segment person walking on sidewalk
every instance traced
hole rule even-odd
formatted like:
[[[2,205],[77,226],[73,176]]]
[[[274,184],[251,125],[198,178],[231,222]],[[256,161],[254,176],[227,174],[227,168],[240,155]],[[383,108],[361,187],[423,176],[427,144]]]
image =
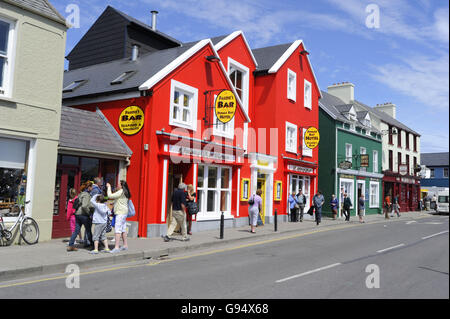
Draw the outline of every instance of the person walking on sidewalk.
[[[300,189],[298,194],[296,195],[296,199],[299,207],[298,211],[299,209],[300,222],[303,222],[304,210],[306,203],[306,196],[303,194],[301,189]]]
[[[360,223],[365,223],[365,221],[363,219],[364,214],[365,210],[365,204],[364,195],[361,194],[359,199],[358,202],[358,214]]]
[[[292,192],[292,194],[290,194],[288,200],[290,208],[290,212],[291,216],[290,221],[292,222],[296,222],[297,220],[297,212],[299,208],[299,204],[296,198],[295,193],[296,192]]]
[[[394,217],[394,211],[397,215],[399,219],[400,215],[399,211],[400,207],[398,197],[398,195],[395,195],[393,199],[393,201],[392,206],[393,206],[392,210],[391,217]]]
[[[115,248],[110,253],[116,253],[123,250],[128,250],[127,233],[126,224],[126,220],[128,212],[128,202],[131,197],[130,190],[125,180],[121,180],[117,187],[116,192],[112,193],[111,189],[111,185],[107,182],[107,192],[108,200],[114,200],[115,227]],[[123,246],[119,248],[120,241],[121,237],[123,241]]]
[[[184,183],[180,183],[178,187],[174,192],[172,196],[172,216],[168,230],[167,235],[163,237],[165,242],[171,241],[171,237],[177,225],[179,225],[181,229],[182,241],[187,241],[190,239],[187,235],[186,218],[186,206],[187,206],[185,189],[186,191],[186,186]]]
[[[350,221],[350,209],[352,205],[351,199],[348,197],[347,193],[344,193],[343,211],[343,213],[345,217],[345,221]]]
[[[257,225],[259,213],[261,211],[262,207],[262,200],[261,196],[262,194],[262,190],[258,189],[254,195],[252,196],[251,200],[253,200],[253,205],[252,203],[249,207],[249,213],[251,229],[251,233],[256,233],[255,229]]]
[[[314,195],[313,199],[313,203],[315,207],[316,216],[316,224],[319,225],[321,221],[321,217],[322,208],[324,201],[324,196],[323,196],[321,191],[318,191],[318,193]]]
[[[197,214],[192,214],[191,213],[193,209],[196,197],[196,192],[195,194],[194,188],[192,184],[187,185],[186,203],[187,201],[187,211],[186,215],[187,219],[187,233],[188,235],[192,235],[192,222],[193,216]]]
[[[110,252],[106,235],[107,222],[108,216],[111,212],[106,202],[105,197],[101,194],[97,194],[92,197],[91,202],[95,209],[93,216],[94,234],[93,233],[94,249],[89,253],[93,254],[97,254],[99,253],[98,249],[99,241],[102,241],[105,247],[104,252]]]
[[[91,214],[95,210],[90,201],[91,199],[90,192],[92,189],[92,185],[93,183],[89,181],[82,184],[80,188],[81,192],[78,196],[79,206],[75,213],[76,223],[76,227],[69,241],[69,245],[66,251],[77,251],[77,247],[74,247],[75,240],[81,230],[81,226],[84,226],[85,230],[87,234],[87,239],[89,243],[93,244],[92,238],[90,218]],[[85,243],[85,247],[89,247],[90,245]]]
[[[389,219],[389,212],[390,212],[392,208],[391,204],[390,197],[388,194],[385,198],[385,219]]]
[[[332,194],[332,197],[330,203],[331,208],[333,216],[333,219],[336,220],[337,216],[339,202],[335,195],[336,194]]]

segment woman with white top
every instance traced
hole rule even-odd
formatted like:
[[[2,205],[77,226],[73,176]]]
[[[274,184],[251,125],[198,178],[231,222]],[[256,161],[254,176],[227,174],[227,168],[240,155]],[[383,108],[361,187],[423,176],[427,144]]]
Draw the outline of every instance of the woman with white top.
[[[128,212],[128,202],[131,196],[127,183],[124,181],[122,179],[117,187],[115,194],[111,192],[111,185],[107,182],[107,192],[108,200],[114,200],[115,227],[115,248],[110,253],[115,253],[124,250],[128,250],[127,235],[126,224],[126,220]],[[120,238],[122,237],[123,242],[123,246],[119,249]]]

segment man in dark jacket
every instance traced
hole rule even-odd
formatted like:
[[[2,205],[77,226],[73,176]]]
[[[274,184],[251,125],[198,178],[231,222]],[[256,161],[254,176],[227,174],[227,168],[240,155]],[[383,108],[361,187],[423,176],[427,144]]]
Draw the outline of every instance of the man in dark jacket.
[[[344,193],[343,213],[346,221],[350,221],[350,209],[352,205],[352,203],[350,199],[347,195],[347,193]]]
[[[171,240],[171,237],[178,223],[179,227],[180,225],[182,237],[182,241],[187,241],[190,239],[187,235],[186,218],[186,208],[187,204],[186,199],[186,195],[185,191],[187,187],[184,183],[181,183],[175,191],[172,196],[172,216],[168,230],[167,235],[163,237],[164,241],[167,242]]]
[[[298,194],[296,195],[296,199],[298,203],[299,207],[300,218],[300,222],[303,222],[304,209],[306,204],[306,197],[303,193],[302,195],[302,190],[300,189]]]
[[[321,191],[317,191],[319,192],[313,197],[313,204],[315,207],[316,217],[316,221],[317,225],[319,225],[321,221],[321,217],[322,207],[325,201]]]

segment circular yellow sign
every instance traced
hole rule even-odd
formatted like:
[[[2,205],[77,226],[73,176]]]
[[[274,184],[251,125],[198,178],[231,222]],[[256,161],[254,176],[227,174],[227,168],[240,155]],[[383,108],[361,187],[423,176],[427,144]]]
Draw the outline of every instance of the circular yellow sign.
[[[235,95],[231,91],[227,90],[223,90],[216,98],[215,107],[215,113],[218,120],[223,123],[228,123],[233,119],[236,112],[237,103]]]
[[[314,149],[315,148],[319,145],[320,137],[319,131],[315,127],[311,127],[305,132],[304,137],[304,142],[306,146],[310,149]]]
[[[136,106],[129,106],[121,112],[119,119],[119,127],[120,131],[126,135],[132,135],[136,134],[143,128],[144,122],[144,113],[140,107]]]

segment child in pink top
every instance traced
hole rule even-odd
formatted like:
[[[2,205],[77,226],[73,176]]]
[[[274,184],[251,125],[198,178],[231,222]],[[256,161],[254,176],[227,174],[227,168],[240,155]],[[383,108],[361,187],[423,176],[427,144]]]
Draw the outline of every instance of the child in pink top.
[[[70,223],[70,227],[72,234],[75,230],[76,225],[75,214],[76,210],[73,207],[74,202],[77,197],[77,193],[76,189],[72,188],[71,188],[69,192],[69,200],[67,204],[67,219]],[[80,242],[82,240],[81,233],[79,234],[79,238]]]

